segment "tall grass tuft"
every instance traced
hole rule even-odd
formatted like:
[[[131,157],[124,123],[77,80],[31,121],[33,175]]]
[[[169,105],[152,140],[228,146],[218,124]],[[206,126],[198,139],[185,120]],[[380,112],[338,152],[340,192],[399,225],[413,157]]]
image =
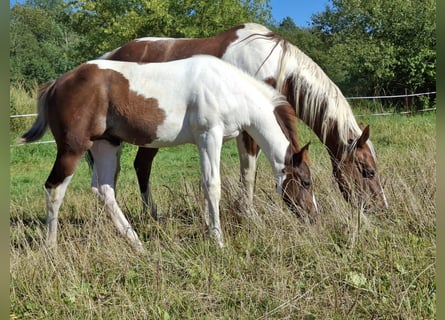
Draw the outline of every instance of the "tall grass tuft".
[[[37,91],[30,92],[25,90],[23,85],[19,83],[10,87],[10,115],[16,115],[31,114],[36,113],[37,107],[36,108],[37,95]],[[14,133],[19,134],[25,132],[33,123],[35,119],[32,117],[27,118],[10,118],[10,130]]]

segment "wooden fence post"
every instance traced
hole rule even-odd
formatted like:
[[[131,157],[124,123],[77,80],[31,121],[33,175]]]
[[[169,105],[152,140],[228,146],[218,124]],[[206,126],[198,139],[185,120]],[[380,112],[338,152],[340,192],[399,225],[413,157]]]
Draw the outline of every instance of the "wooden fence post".
[[[405,101],[405,111],[407,112],[411,111],[409,109],[409,100],[407,94],[407,90],[405,87],[405,99],[404,97]]]

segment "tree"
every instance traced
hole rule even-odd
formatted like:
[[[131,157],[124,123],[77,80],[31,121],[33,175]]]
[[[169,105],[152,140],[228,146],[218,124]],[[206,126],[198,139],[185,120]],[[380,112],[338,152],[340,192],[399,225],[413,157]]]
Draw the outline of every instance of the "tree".
[[[411,92],[427,90],[433,90],[435,86],[436,45],[435,0],[395,0],[391,1],[379,0],[332,0],[332,7],[327,7],[324,12],[313,16],[313,25],[320,33],[329,50],[330,61],[326,67],[333,78],[347,94],[401,94],[407,89]]]
[[[168,2],[161,0],[146,0],[138,1],[108,0],[96,1],[92,0],[82,1],[74,0],[67,5],[72,13],[71,27],[79,34],[85,35],[78,49],[85,60],[95,58],[110,50],[115,48],[149,30],[151,34],[159,36],[164,36],[173,22],[172,16],[168,13]]]
[[[12,82],[21,81],[32,87],[35,81],[42,83],[58,76],[87,60],[96,58],[134,38],[148,36],[195,37],[210,36],[238,24],[249,21],[265,23],[271,20],[271,10],[268,4],[270,0],[217,0],[213,1],[197,0],[145,0],[135,1],[113,0],[27,0],[23,3],[17,3],[11,8],[10,23],[10,78]]]
[[[31,86],[33,81],[40,83],[45,82],[74,67],[77,63],[74,49],[76,45],[78,37],[69,30],[61,21],[63,14],[63,5],[62,1],[28,1],[27,3],[14,5],[11,9],[10,18],[10,76],[12,82],[21,81],[26,85]]]
[[[318,64],[322,67],[326,65],[328,58],[326,54],[327,48],[325,44],[317,33],[317,30],[313,28],[299,28],[290,17],[285,17],[278,25],[278,27],[273,28],[275,32],[288,41],[296,46]]]
[[[268,4],[269,0],[217,0],[213,1],[197,0],[145,0],[134,2],[119,0],[87,1],[74,0],[69,3],[73,14],[73,27],[77,33],[86,35],[81,47],[84,56],[88,58],[94,58],[131,40],[138,37],[151,36],[194,37],[211,35],[240,23],[248,21],[255,21],[263,23],[269,21],[271,16]]]

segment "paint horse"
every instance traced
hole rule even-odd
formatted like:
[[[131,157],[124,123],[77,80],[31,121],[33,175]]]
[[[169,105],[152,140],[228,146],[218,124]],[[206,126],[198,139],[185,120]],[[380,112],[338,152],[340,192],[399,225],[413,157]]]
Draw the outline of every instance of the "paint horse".
[[[191,58],[164,63],[141,64],[106,60],[90,61],[63,75],[56,80],[41,87],[38,100],[38,116],[32,128],[22,136],[23,143],[40,139],[49,125],[57,145],[57,156],[51,172],[45,184],[47,192],[47,243],[51,246],[56,244],[58,212],[67,187],[81,157],[87,150],[91,150],[95,160],[95,177],[92,189],[103,203],[120,233],[126,236],[136,249],[144,250],[136,233],[121,211],[115,199],[114,176],[118,163],[116,152],[121,141],[144,147],[159,148],[189,143],[197,144],[200,156],[205,218],[210,234],[220,246],[224,246],[219,214],[219,203],[221,190],[219,168],[222,143],[245,131],[258,143],[271,165],[276,179],[277,190],[288,205],[295,210],[297,204],[311,215],[318,213],[312,188],[307,154],[308,146],[299,148],[295,126],[296,116],[293,109],[277,91],[222,60],[209,56],[196,56]],[[107,144],[95,143],[99,140],[113,141]]]
[[[216,56],[236,66],[258,79],[265,81],[283,94],[295,109],[298,117],[304,121],[315,133],[328,150],[333,168],[333,174],[345,199],[358,206],[362,203],[368,211],[385,210],[388,206],[378,173],[376,155],[373,145],[369,139],[370,130],[359,126],[347,101],[339,89],[329,78],[317,64],[295,46],[275,34],[264,26],[252,23],[247,23],[233,28],[213,37],[190,39],[158,38],[143,38],[132,41],[117,49],[104,55],[104,59],[142,62],[157,62],[181,59],[197,54],[206,54]],[[244,132],[237,139],[237,145],[240,152],[241,178],[247,190],[248,200],[252,202],[258,145]],[[152,161],[158,150],[151,148],[139,148],[134,164],[144,204],[148,203],[149,187],[149,179]],[[152,213],[155,208],[152,202]]]

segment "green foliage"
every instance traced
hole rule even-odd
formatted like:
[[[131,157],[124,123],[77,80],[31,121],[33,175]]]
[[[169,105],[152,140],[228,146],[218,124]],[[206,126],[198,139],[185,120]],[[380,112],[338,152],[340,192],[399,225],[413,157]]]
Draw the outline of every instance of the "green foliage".
[[[106,52],[119,46],[132,39],[144,34],[144,36],[152,35],[165,36],[174,21],[168,11],[168,2],[161,0],[147,0],[134,2],[110,0],[100,1],[81,1],[73,0],[68,4],[72,14],[72,27],[79,34],[85,35],[79,50],[86,60],[98,57]]]
[[[66,16],[63,10],[63,1],[29,1],[23,5],[19,4],[14,5],[11,9],[10,18],[10,76],[12,82],[20,82],[30,89],[35,82],[42,83],[54,78],[63,73],[71,69],[79,63],[79,58],[75,50],[79,37],[70,30],[64,22]]]
[[[406,89],[409,93],[435,90],[436,67],[436,12],[436,0],[402,0],[389,1],[379,0],[334,0],[321,12],[312,16],[312,28],[298,28],[289,16],[274,26],[269,0],[219,0],[215,1],[193,0],[150,0],[134,1],[112,0],[97,1],[89,0],[29,0],[22,4],[17,3],[11,8],[10,29],[10,76],[13,83],[20,81],[30,89],[36,81],[41,84],[71,69],[85,60],[96,58],[134,38],[146,36],[195,37],[211,36],[240,23],[251,21],[269,25],[280,35],[301,49],[325,70],[328,76],[348,95],[402,94]]]
[[[327,48],[326,44],[322,41],[322,37],[316,32],[316,29],[306,28],[299,28],[290,17],[286,17],[278,25],[278,27],[272,28],[275,32],[288,41],[296,46],[315,61],[318,64],[322,67],[325,65]]]
[[[330,59],[326,65],[328,72],[347,94],[401,94],[406,88],[410,92],[415,92],[435,89],[436,39],[436,27],[435,18],[436,0],[423,1],[417,0],[406,1],[402,0],[389,1],[379,0],[362,1],[358,0],[333,0],[332,5],[323,12],[313,16],[313,24],[316,29],[323,34],[324,40],[329,46],[329,53]]]
[[[100,1],[81,1],[73,0],[70,4],[73,11],[73,28],[80,34],[87,35],[81,49],[86,57],[93,58],[101,55],[105,52],[113,49],[135,38],[147,36],[198,37],[213,35],[235,25],[248,21],[255,21],[264,23],[270,20],[270,9],[267,5],[269,0],[257,0],[253,1],[239,0],[220,0],[216,1],[192,0],[179,1],[175,0],[147,0],[134,2],[110,0]]]
[[[111,0],[97,1],[89,0],[85,1],[73,0],[69,1],[59,0],[29,0],[22,4],[17,3],[11,8],[10,31],[11,82],[20,81],[31,88],[33,81],[43,83],[73,68],[84,61],[95,58],[135,38],[147,36],[197,37],[210,36],[238,24],[248,21],[267,23],[272,18],[268,0],[220,0],[216,1],[192,0],[149,0],[135,1]]]

